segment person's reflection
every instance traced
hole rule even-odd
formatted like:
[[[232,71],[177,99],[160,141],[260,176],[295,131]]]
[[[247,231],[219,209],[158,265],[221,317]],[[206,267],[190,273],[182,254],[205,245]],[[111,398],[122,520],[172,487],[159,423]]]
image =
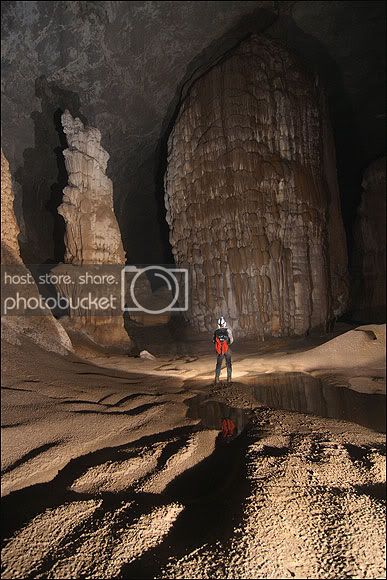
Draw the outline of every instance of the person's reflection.
[[[221,422],[221,436],[223,440],[223,441],[228,442],[232,439],[237,435],[237,427],[233,419],[229,418],[223,418]]]

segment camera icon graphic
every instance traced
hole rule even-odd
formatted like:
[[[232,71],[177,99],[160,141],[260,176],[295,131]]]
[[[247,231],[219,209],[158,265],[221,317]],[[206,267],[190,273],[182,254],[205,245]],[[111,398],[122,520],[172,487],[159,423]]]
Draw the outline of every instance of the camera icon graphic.
[[[154,315],[169,312],[184,312],[188,310],[189,300],[189,279],[188,270],[184,268],[167,267],[158,265],[151,265],[139,268],[135,266],[125,266],[121,271],[121,310],[124,312],[141,312]],[[168,294],[167,304],[161,308],[157,308],[157,301],[149,300],[149,290],[148,293],[148,301],[143,295],[144,281],[150,290],[149,278],[153,278]],[[136,296],[136,289],[140,297]]]

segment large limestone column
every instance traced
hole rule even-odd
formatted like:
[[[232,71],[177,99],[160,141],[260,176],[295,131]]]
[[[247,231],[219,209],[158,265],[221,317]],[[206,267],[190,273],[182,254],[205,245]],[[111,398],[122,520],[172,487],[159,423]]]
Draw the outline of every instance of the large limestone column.
[[[364,174],[362,185],[363,192],[354,228],[354,247],[352,259],[353,290],[352,299],[352,315],[355,320],[371,322],[384,322],[386,318],[386,159],[382,158],[370,164]]]
[[[14,196],[10,171],[7,159],[1,149],[1,254],[2,276],[2,299],[5,300],[6,296],[14,296],[14,291],[20,293],[23,298],[36,300],[39,296],[39,292],[31,274],[21,259],[18,240],[19,230],[14,211]],[[1,335],[5,345],[10,343],[14,346],[25,347],[24,341],[28,339],[47,350],[66,355],[72,348],[71,342],[65,331],[48,310],[43,308],[37,316],[32,311],[27,314],[15,315],[11,313],[1,317]],[[11,289],[8,283],[4,285],[6,273],[9,277],[14,275],[28,277],[30,282],[23,284],[17,284]]]
[[[177,264],[191,268],[191,307],[188,318],[199,331],[210,331],[218,314],[224,314],[239,336],[272,336],[301,335],[316,327],[326,328],[334,318],[345,310],[348,296],[346,243],[340,210],[336,173],[334,147],[324,94],[316,79],[302,70],[297,61],[285,50],[266,38],[254,36],[239,45],[227,58],[196,81],[182,104],[169,139],[168,165],[165,177],[165,197],[172,249]]]
[[[106,172],[109,155],[101,146],[101,134],[97,128],[85,127],[79,118],[73,118],[67,109],[63,114],[61,120],[68,144],[68,149],[64,150],[65,163],[68,174],[69,184],[64,190],[63,201],[57,212],[64,217],[66,224],[65,243],[66,247],[65,262],[76,265],[91,264],[125,264],[125,256],[118,224],[113,209],[113,188],[112,181],[107,177]]]
[[[99,272],[104,273],[103,265],[116,266],[115,273],[119,281],[119,272],[125,264],[125,255],[118,225],[113,208],[113,190],[112,181],[106,176],[106,171],[109,155],[101,146],[101,134],[97,128],[85,127],[79,118],[74,118],[66,109],[61,118],[69,149],[63,150],[68,177],[68,186],[64,189],[63,202],[58,208],[59,214],[63,216],[66,224],[65,243],[66,248],[65,263],[55,268],[55,274],[64,276],[67,272],[73,280],[77,280],[77,273],[86,271],[88,266],[91,273],[97,272],[95,267],[102,266]],[[64,320],[64,324],[84,334],[99,346],[126,352],[131,348],[131,340],[125,331],[122,313],[106,311],[103,315],[86,314],[81,310],[70,312],[70,322]],[[75,284],[67,285],[59,283],[58,288],[63,296],[69,297],[78,295],[86,290]],[[111,290],[103,286],[99,288],[92,286],[92,293],[99,291],[101,295]],[[117,287],[117,299],[119,294]]]

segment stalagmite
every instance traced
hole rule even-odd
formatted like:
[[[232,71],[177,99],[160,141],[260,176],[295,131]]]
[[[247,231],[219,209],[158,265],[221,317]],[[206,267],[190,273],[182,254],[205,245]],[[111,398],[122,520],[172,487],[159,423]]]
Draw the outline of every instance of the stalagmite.
[[[264,37],[252,36],[237,47],[220,63],[195,82],[181,107],[169,139],[168,165],[165,177],[165,197],[172,249],[177,265],[190,267],[191,274],[191,306],[187,319],[200,331],[211,331],[217,316],[224,315],[238,336],[272,336],[301,335],[316,327],[324,329],[346,308],[348,295],[346,243],[340,210],[336,173],[334,147],[324,94],[317,80],[305,72],[288,52]]]
[[[373,322],[384,322],[386,315],[386,158],[381,158],[371,164],[364,173],[362,185],[363,192],[354,229],[354,247],[352,263],[353,275],[353,288],[352,315],[355,320]]]
[[[125,264],[125,257],[120,232],[113,209],[113,188],[111,180],[106,176],[106,171],[109,154],[100,146],[101,136],[99,129],[91,127],[85,127],[79,118],[74,119],[69,112],[65,110],[61,120],[68,144],[68,149],[64,150],[65,163],[68,174],[69,184],[64,190],[63,201],[57,212],[64,217],[66,224],[65,242],[66,246],[65,262],[69,264],[81,265],[86,264]]]
[[[106,176],[106,171],[109,155],[101,146],[101,134],[97,128],[85,127],[79,118],[74,118],[66,109],[61,118],[69,149],[64,150],[65,163],[68,174],[68,186],[64,189],[63,202],[57,209],[66,222],[65,245],[65,263],[55,267],[55,274],[63,276],[57,287],[63,297],[77,297],[85,294],[85,288],[80,286],[78,282],[80,273],[88,272],[92,275],[102,275],[112,273],[119,282],[120,271],[125,263],[125,255],[118,225],[113,208],[113,190],[112,181]],[[64,324],[87,335],[89,339],[101,346],[114,348],[127,352],[131,346],[131,340],[125,331],[122,313],[119,309],[110,309],[96,313],[79,308],[72,310],[69,314],[70,320],[63,320]],[[111,288],[105,285],[98,287],[91,285],[89,290],[100,297],[110,294]],[[63,278],[68,273],[72,282],[68,285]],[[114,290],[119,301],[119,287]],[[104,267],[109,266],[105,272]]]

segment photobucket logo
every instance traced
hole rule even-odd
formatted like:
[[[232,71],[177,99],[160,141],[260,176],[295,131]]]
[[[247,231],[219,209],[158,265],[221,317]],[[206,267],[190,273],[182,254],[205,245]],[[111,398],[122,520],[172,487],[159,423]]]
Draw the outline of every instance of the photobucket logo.
[[[122,316],[126,313],[134,318],[141,313],[152,316],[172,312],[183,312],[188,310],[188,269],[178,268],[174,265],[158,265],[124,266],[117,264],[88,264],[84,266],[69,264],[38,264],[27,266],[21,265],[1,266],[1,312],[5,315],[31,315],[40,316],[51,312],[55,316]]]
[[[124,312],[133,313],[140,312],[153,315],[162,314],[168,312],[184,312],[188,310],[189,301],[188,272],[187,268],[166,267],[159,265],[150,265],[140,268],[136,266],[125,266],[121,272],[121,310]],[[153,277],[169,294],[167,302],[160,307],[154,302],[148,305],[142,301],[143,297],[138,298],[137,292],[144,279],[148,280]]]
[[[9,296],[4,299],[3,304],[3,314],[8,314],[18,312],[33,312],[49,310],[60,311],[64,314],[70,311],[89,311],[87,312],[114,310],[118,308],[117,297],[113,295],[107,296],[95,296],[90,292],[84,296],[80,297],[67,297],[58,295],[46,297],[41,295],[25,297],[18,290],[14,296]]]

